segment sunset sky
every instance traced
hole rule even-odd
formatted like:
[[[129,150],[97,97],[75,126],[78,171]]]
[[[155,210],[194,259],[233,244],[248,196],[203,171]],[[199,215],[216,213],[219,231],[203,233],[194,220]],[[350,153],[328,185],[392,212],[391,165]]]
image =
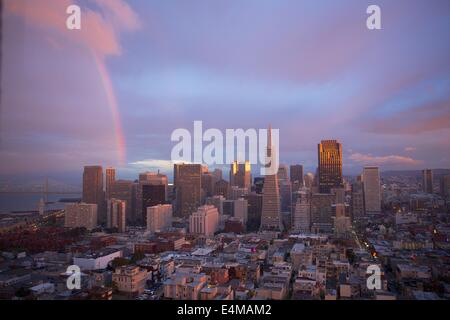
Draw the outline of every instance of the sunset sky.
[[[206,0],[202,1],[120,0],[6,0],[3,15],[2,73],[0,121],[0,174],[68,173],[81,172],[83,165],[98,164],[115,166],[127,177],[140,171],[170,168],[171,132],[178,128],[193,129],[193,120],[202,120],[205,128],[266,128],[269,124],[280,129],[281,162],[304,164],[309,171],[317,166],[317,144],[323,139],[337,139],[344,144],[344,173],[358,173],[364,165],[380,165],[382,170],[397,169],[450,168],[450,0],[344,0],[340,1],[258,0]],[[82,7],[82,31],[70,31],[65,28],[66,8],[73,2]],[[366,9],[369,4],[378,4],[382,11],[382,30],[369,31],[366,27]]]

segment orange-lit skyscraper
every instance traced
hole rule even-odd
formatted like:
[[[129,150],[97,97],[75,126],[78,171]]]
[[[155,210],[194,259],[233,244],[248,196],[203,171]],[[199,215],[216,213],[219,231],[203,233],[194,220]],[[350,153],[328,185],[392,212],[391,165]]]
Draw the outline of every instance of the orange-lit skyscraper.
[[[243,188],[250,189],[251,185],[251,166],[249,161],[245,161],[245,163],[238,163],[238,161],[234,161],[230,169],[230,185],[232,186],[236,186],[240,188]]]
[[[342,176],[342,144],[335,140],[323,140],[318,146],[318,175],[319,189],[320,193],[330,193],[332,188],[341,187],[343,183]]]

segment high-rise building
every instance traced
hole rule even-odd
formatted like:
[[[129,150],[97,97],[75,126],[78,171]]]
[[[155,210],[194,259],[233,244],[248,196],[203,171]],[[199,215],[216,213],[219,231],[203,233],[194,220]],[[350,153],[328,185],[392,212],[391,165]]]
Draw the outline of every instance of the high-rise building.
[[[346,238],[348,237],[350,232],[351,226],[351,220],[347,209],[348,209],[346,205],[342,203],[338,203],[338,204],[333,205],[334,217],[334,232],[336,236]]]
[[[281,212],[290,212],[292,208],[292,187],[290,181],[286,180],[282,180],[279,184],[280,202],[280,208]]]
[[[246,199],[248,203],[248,209],[247,230],[250,231],[255,231],[259,230],[261,225],[262,205],[262,194],[254,192],[252,192],[243,197]]]
[[[158,172],[146,172],[139,174],[139,180],[137,190],[137,202],[138,206],[136,209],[138,210],[136,219],[138,223],[146,225],[146,211],[147,207],[165,203],[168,199],[168,180],[167,176]]]
[[[318,176],[319,189],[320,193],[330,193],[331,189],[337,187],[342,187],[343,183],[342,174],[342,144],[335,140],[322,140],[318,147]]]
[[[223,204],[226,199],[221,195],[216,195],[218,196],[214,196],[207,198],[206,203],[208,205],[212,205],[218,209],[219,215],[222,215],[223,213]]]
[[[205,205],[200,207],[194,212],[190,215],[189,220],[189,229],[190,233],[203,235],[207,237],[213,236],[218,229],[219,221],[219,214],[217,208],[211,205]]]
[[[226,198],[230,197],[229,196],[229,184],[226,180],[220,179],[222,180],[217,181],[214,186],[214,195],[220,195]]]
[[[440,192],[442,197],[446,198],[450,198],[450,175],[445,175],[441,177],[440,182]]]
[[[277,176],[279,184],[283,182],[285,182],[289,181],[288,174],[288,168],[286,165],[282,164],[279,167],[277,174]]]
[[[304,176],[305,187],[309,188],[307,189],[312,189],[314,183],[315,177],[313,173],[309,172]]]
[[[126,232],[126,201],[112,198],[107,201],[107,228],[117,228],[119,233],[123,233]]]
[[[87,229],[87,230],[91,230],[97,227],[97,204],[75,203],[65,204],[65,227],[72,228],[78,228],[83,227]]]
[[[434,194],[433,193],[433,173],[431,169],[426,169],[422,170],[422,189],[424,193]]]
[[[100,223],[106,223],[106,212],[104,203],[105,201],[105,197],[103,187],[103,172],[101,166],[85,166],[83,174],[83,187],[82,202],[89,204],[97,204],[97,217]]]
[[[311,195],[311,231],[314,233],[331,233],[333,228],[332,210],[332,206],[335,200],[335,196],[332,194],[325,194],[317,193]]]
[[[133,185],[133,181],[129,180],[115,180],[110,186],[110,198],[118,199],[125,201],[126,205],[126,218],[128,222],[133,222],[133,214],[135,210],[134,205],[133,207],[134,202]]]
[[[245,163],[238,163],[238,161],[234,161],[230,168],[230,185],[232,186],[236,186],[242,188],[250,189],[251,185],[251,166],[249,161],[245,161]]]
[[[295,164],[297,165],[291,165],[290,168],[290,180],[293,185],[297,181],[299,185],[302,186],[304,185],[304,179],[303,166],[299,164]]]
[[[202,173],[201,180],[202,180],[201,183],[204,197],[211,197],[213,194],[214,184],[214,177],[212,173],[208,172],[204,173]]]
[[[261,225],[261,230],[267,230],[282,231],[282,220],[280,208],[280,202],[278,181],[277,174],[273,174],[271,175],[265,175],[264,179],[263,194]],[[267,148],[266,155],[268,159],[272,158],[272,152],[275,152],[276,148],[274,150],[273,148],[271,136],[271,127],[268,131]],[[269,160],[265,162],[270,164]]]
[[[364,200],[363,185],[362,181],[356,181],[352,184],[351,195],[351,211],[353,220],[359,220],[365,217]]]
[[[235,200],[241,198],[247,194],[249,193],[249,189],[236,186],[232,186],[230,190],[229,191],[229,197],[231,200]]]
[[[381,212],[381,195],[380,176],[378,167],[365,167],[362,174],[364,195],[364,205],[366,214],[376,214]]]
[[[297,232],[305,233],[309,233],[311,231],[310,227],[311,223],[311,208],[310,193],[308,189],[303,186],[297,193],[295,207],[294,212],[292,216],[292,229]]]
[[[189,216],[192,213],[197,210],[201,203],[201,184],[202,166],[199,164],[174,164],[174,174],[176,193],[176,211],[178,216],[185,217]]]
[[[115,175],[116,173],[114,168],[110,167],[109,167],[105,169],[106,175],[106,184],[105,188],[106,194],[106,198],[109,199],[110,197],[110,193],[111,185],[114,183],[115,179]]]
[[[153,233],[156,232],[163,231],[171,227],[172,223],[172,218],[173,214],[172,209],[172,205],[168,204],[158,205],[147,208],[147,230]]]
[[[241,199],[234,200],[234,217],[240,220],[245,227],[247,225],[248,217],[248,201],[243,198],[239,198]]]
[[[143,221],[146,225],[147,209],[148,207],[152,207],[161,204],[165,204],[166,195],[165,193],[166,189],[164,185],[144,184],[142,186],[142,212],[145,212],[145,217],[143,217]]]

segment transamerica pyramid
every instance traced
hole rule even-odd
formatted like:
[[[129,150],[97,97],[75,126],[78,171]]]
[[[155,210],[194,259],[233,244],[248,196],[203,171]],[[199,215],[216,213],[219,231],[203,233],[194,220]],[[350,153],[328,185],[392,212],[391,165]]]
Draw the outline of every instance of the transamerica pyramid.
[[[279,193],[278,180],[276,172],[273,174],[264,176],[263,194],[261,224],[260,230],[282,231],[282,225],[280,209],[280,200]],[[273,156],[274,149],[277,150],[277,148],[273,148],[272,141],[272,129],[269,125],[267,142],[266,167],[270,167],[269,159],[273,159],[272,154]]]

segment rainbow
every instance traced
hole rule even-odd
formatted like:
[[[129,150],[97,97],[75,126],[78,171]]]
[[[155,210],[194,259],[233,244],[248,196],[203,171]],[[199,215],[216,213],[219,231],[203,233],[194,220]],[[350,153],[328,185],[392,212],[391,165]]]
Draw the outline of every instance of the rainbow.
[[[126,152],[125,137],[123,131],[118,105],[116,97],[112,83],[111,78],[103,60],[93,51],[92,53],[94,58],[97,69],[99,73],[106,96],[108,104],[113,120],[114,129],[118,154],[118,158],[120,165],[124,165],[126,161]]]

